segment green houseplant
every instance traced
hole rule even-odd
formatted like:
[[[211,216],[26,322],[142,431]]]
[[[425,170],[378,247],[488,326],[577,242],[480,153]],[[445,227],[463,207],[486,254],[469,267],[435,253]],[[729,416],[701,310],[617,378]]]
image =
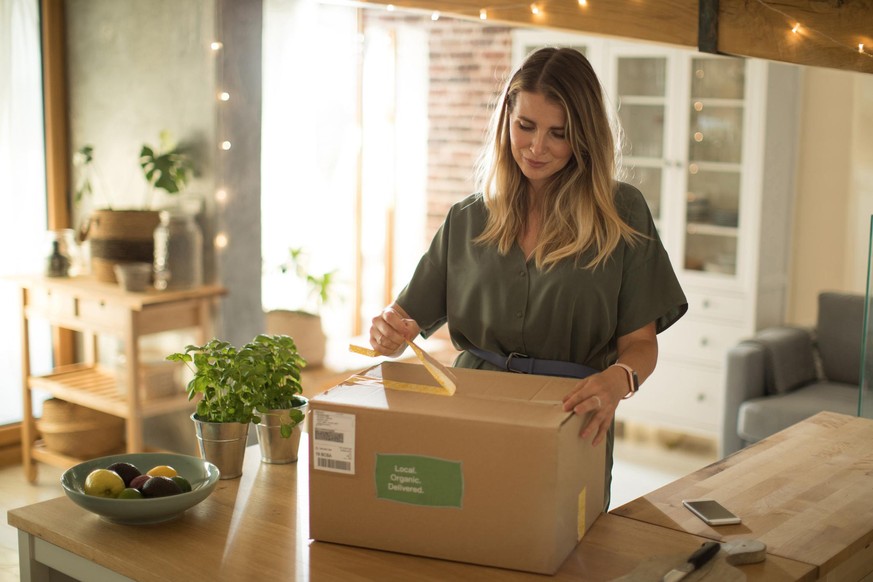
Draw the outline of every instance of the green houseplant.
[[[299,444],[299,424],[304,418],[303,408],[308,402],[302,395],[300,373],[306,362],[298,352],[294,341],[290,336],[261,334],[239,349],[228,342],[214,339],[201,346],[189,345],[181,352],[168,355],[167,360],[184,363],[194,374],[186,389],[190,401],[199,397],[196,410],[192,416],[203,456],[220,467],[223,479],[241,476],[245,444],[250,424],[268,424],[276,429],[278,438],[290,439],[298,431],[297,440]],[[229,442],[228,431],[236,436],[236,444],[230,452],[218,452],[218,442]],[[224,468],[212,459],[222,462],[227,469],[227,477]],[[296,461],[296,442],[293,455]]]
[[[113,266],[120,263],[152,262],[154,251],[153,234],[160,221],[158,210],[151,208],[156,191],[161,190],[170,195],[177,195],[183,191],[194,170],[193,162],[185,150],[172,141],[169,132],[163,130],[160,134],[160,144],[157,148],[145,142],[140,149],[139,165],[148,188],[144,206],[140,208],[121,208],[109,195],[100,178],[95,159],[95,147],[87,143],[74,154],[73,164],[78,174],[73,197],[76,204],[80,204],[87,198],[93,198],[94,206],[80,229],[80,239],[90,241],[93,273],[101,281],[116,282]]]
[[[288,296],[297,298],[296,309],[273,309],[266,312],[265,316],[267,332],[273,334],[285,334],[298,339],[300,351],[312,367],[321,366],[325,357],[327,337],[324,332],[321,315],[321,308],[335,298],[337,270],[315,273],[309,269],[306,252],[301,248],[290,248],[286,259],[278,265],[277,271],[287,277],[291,283]]]

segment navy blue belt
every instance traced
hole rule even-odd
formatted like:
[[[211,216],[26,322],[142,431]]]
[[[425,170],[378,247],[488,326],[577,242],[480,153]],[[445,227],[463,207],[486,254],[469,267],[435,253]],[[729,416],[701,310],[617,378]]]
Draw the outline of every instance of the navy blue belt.
[[[534,358],[513,351],[508,356],[504,356],[474,347],[467,350],[474,355],[500,369],[511,372],[542,375],[576,378],[581,379],[600,372],[596,369],[578,363]]]

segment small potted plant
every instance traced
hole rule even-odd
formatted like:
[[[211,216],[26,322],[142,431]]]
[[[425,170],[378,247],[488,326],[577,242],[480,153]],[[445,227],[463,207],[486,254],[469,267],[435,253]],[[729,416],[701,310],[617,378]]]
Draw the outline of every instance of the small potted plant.
[[[183,191],[193,172],[193,163],[185,150],[172,141],[169,132],[163,130],[160,134],[160,147],[154,147],[146,143],[140,148],[139,163],[148,187],[145,204],[141,207],[121,208],[108,194],[97,170],[94,147],[89,144],[79,149],[74,156],[73,164],[78,173],[73,202],[80,205],[86,198],[94,197],[95,205],[80,229],[80,239],[91,241],[92,269],[99,281],[116,282],[113,266],[120,263],[152,263],[154,250],[153,234],[160,221],[158,210],[151,208],[156,190],[161,190],[174,197]]]
[[[267,442],[267,435],[287,438],[285,449],[294,444],[294,461],[299,443],[299,424],[303,419],[306,400],[302,395],[299,372],[307,364],[297,351],[293,339],[287,336],[260,335],[239,349],[228,342],[214,339],[201,346],[189,345],[181,352],[168,355],[167,360],[183,363],[194,373],[186,388],[190,400],[199,397],[196,410],[191,416],[195,425],[201,456],[219,467],[223,480],[241,476],[245,449],[250,423],[268,423],[277,430],[266,430],[262,452],[272,441]],[[269,458],[280,458],[278,453],[268,452]],[[298,432],[296,442],[292,438],[296,427]]]
[[[265,315],[267,333],[288,335],[297,338],[300,351],[305,357],[310,366],[315,367],[321,366],[325,356],[327,339],[323,329],[321,314],[321,308],[332,299],[336,283],[336,270],[322,273],[313,273],[309,270],[304,250],[300,248],[291,248],[285,261],[278,265],[278,272],[292,278],[291,292],[287,296],[297,296],[299,302],[296,309],[272,309],[267,311]]]
[[[304,419],[308,401],[302,394],[301,371],[308,363],[300,354],[293,339],[286,335],[272,335],[260,334],[240,351],[240,355],[255,366],[252,373],[252,385],[257,395],[256,411],[258,415],[257,432],[262,461],[269,463],[282,464],[296,461],[301,433],[301,424]]]

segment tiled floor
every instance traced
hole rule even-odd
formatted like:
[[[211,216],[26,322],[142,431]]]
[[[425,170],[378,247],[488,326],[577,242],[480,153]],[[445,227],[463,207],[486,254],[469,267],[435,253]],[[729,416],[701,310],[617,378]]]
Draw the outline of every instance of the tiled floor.
[[[673,435],[666,435],[635,429],[616,441],[611,508],[617,507],[715,461],[716,455],[711,445],[706,442]],[[0,510],[2,514],[0,522],[0,582],[15,582],[19,580],[17,541],[17,530],[8,525],[6,512],[11,509],[63,495],[59,482],[62,470],[40,464],[37,484],[31,485],[26,482],[19,466],[0,469]]]

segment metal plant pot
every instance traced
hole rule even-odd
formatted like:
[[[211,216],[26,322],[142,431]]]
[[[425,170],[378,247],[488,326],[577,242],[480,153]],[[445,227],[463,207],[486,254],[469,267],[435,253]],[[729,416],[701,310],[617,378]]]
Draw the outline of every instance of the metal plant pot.
[[[261,422],[256,427],[262,462],[274,464],[286,464],[296,462],[298,457],[298,451],[303,421],[294,427],[291,435],[287,439],[281,436],[281,424],[290,422],[289,409],[279,409],[260,414]],[[308,403],[296,408],[305,414],[308,407]]]
[[[223,422],[208,422],[198,419],[195,413],[190,416],[194,423],[201,457],[217,466],[220,472],[220,479],[231,479],[241,477],[250,423]]]

